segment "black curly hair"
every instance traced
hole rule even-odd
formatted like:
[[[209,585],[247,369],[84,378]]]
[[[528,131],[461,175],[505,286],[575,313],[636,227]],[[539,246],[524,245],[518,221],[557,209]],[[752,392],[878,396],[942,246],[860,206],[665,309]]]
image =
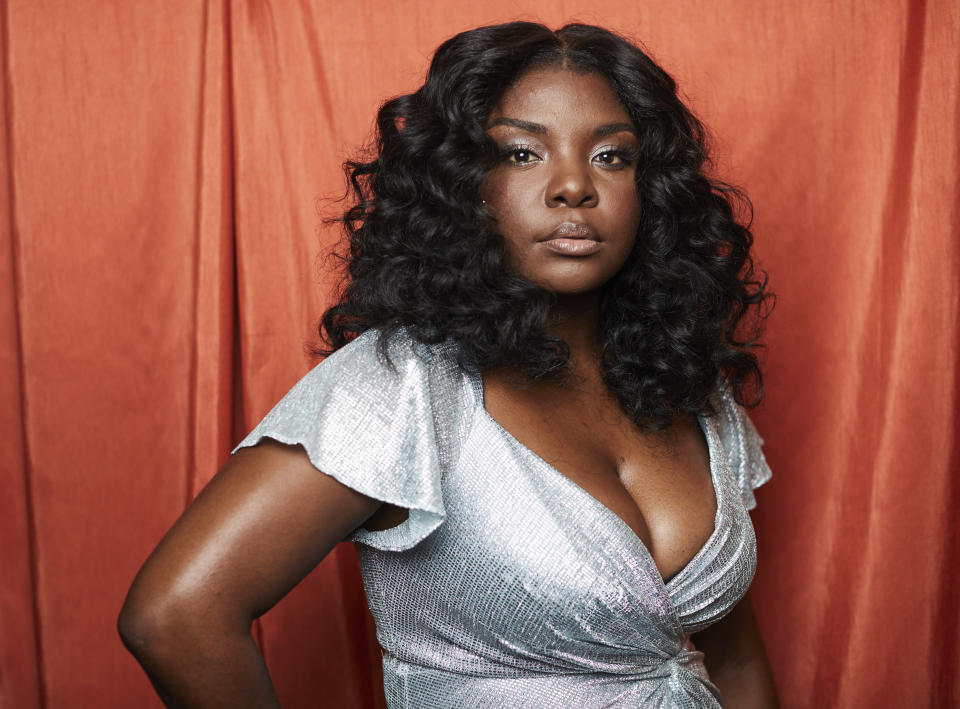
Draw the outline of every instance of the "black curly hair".
[[[722,376],[740,404],[753,406],[763,397],[762,377],[756,354],[761,327],[767,312],[766,274],[756,275],[750,254],[752,207],[741,191],[704,175],[708,157],[703,126],[677,97],[675,81],[640,49],[616,34],[599,27],[572,23],[556,31],[535,23],[516,22],[464,31],[443,43],[434,54],[425,83],[416,92],[389,100],[379,109],[370,159],[345,162],[353,203],[341,219],[349,238],[348,252],[340,254],[346,273],[339,301],[324,313],[319,329],[327,355],[369,328],[379,328],[382,352],[393,331],[403,328],[420,343],[455,342],[461,366],[518,368],[531,381],[566,378],[570,353],[566,342],[547,331],[555,295],[512,273],[505,262],[505,242],[478,195],[482,182],[501,156],[485,128],[486,119],[505,90],[531,69],[557,65],[579,72],[595,72],[607,78],[638,129],[637,189],[642,205],[641,225],[633,251],[619,273],[601,289],[599,323],[604,381],[630,419],[647,431],[667,427],[678,416],[715,414],[711,396]],[[737,220],[740,207],[747,217],[742,224]]]

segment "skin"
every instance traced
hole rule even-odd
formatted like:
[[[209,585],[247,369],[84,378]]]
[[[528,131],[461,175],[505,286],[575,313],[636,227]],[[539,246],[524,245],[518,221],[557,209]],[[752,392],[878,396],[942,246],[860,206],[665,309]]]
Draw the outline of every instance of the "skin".
[[[642,208],[635,185],[637,139],[632,121],[608,81],[598,74],[573,72],[560,67],[531,71],[507,90],[487,122],[488,131],[500,148],[504,159],[489,177],[482,194],[506,241],[508,262],[517,274],[559,295],[552,331],[566,340],[571,349],[572,387],[549,382],[518,387],[516,371],[484,372],[484,404],[491,416],[516,438],[616,513],[644,543],[663,578],[670,579],[699,551],[713,533],[716,505],[706,442],[696,421],[679,419],[668,431],[654,434],[641,432],[623,413],[602,382],[597,342],[599,289],[622,268],[635,241]],[[727,707],[777,707],[778,701],[769,666],[749,599],[745,597],[728,615],[693,638]],[[589,224],[601,247],[589,256],[558,254],[543,241],[559,223]]]
[[[560,70],[544,70],[526,74],[507,91],[488,119],[488,133],[495,139],[503,157],[500,165],[489,174],[482,193],[507,243],[508,263],[515,272],[551,291],[571,298],[571,302],[594,300],[599,287],[611,279],[622,267],[635,243],[642,212],[635,185],[637,137],[632,121],[602,77]],[[557,226],[566,223],[590,227],[601,247],[596,253],[584,256],[563,255],[549,249],[545,240]]]
[[[509,264],[517,273],[559,294],[552,330],[570,344],[573,387],[547,384],[516,388],[516,372],[484,371],[485,407],[513,435],[600,500],[635,532],[665,578],[682,568],[711,535],[716,507],[705,441],[696,421],[678,421],[667,433],[643,434],[618,409],[600,379],[596,328],[599,288],[620,269],[633,246],[642,209],[634,185],[636,136],[631,121],[605,78],[546,68],[528,73],[506,92],[488,120],[489,133],[503,149],[504,158],[485,183],[482,195],[506,239]],[[117,624],[124,642],[143,666],[165,704],[172,707],[279,707],[266,667],[249,631],[253,620],[275,604],[360,524],[375,530],[390,527],[406,518],[406,510],[383,505],[316,471],[301,448],[268,441],[235,453],[184,513],[145,562],[130,590]],[[749,600],[744,599],[728,616],[694,638],[728,707],[774,707],[777,699]],[[594,254],[575,256],[550,250],[543,242],[560,222],[582,225],[599,244]]]
[[[299,446],[287,446],[267,440],[256,447],[239,450],[206,486],[148,558],[131,587],[117,623],[123,642],[143,666],[167,707],[242,708],[280,707],[262,657],[250,634],[251,622],[277,602],[327,555],[334,546],[372,514],[380,504],[317,472]]]

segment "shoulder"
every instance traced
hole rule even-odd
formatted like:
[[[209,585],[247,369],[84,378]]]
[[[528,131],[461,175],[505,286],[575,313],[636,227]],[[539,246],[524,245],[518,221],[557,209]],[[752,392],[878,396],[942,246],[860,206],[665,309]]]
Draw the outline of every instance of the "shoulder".
[[[451,343],[425,344],[413,338],[405,328],[387,332],[372,327],[360,334],[348,344],[335,351],[315,367],[312,371],[323,372],[334,370],[340,374],[353,373],[364,378],[370,384],[384,383],[405,378],[428,375],[431,369],[444,366],[449,367],[456,360],[454,347]]]
[[[377,329],[369,329],[329,355],[310,370],[289,390],[277,405],[308,411],[310,402],[316,407],[323,402],[339,401],[357,416],[388,406],[394,397],[415,398],[417,389],[426,389],[438,368],[450,369],[442,365],[452,357],[448,347],[437,345],[426,345],[415,340],[404,330],[385,333]],[[323,411],[329,415],[329,406],[323,406]]]
[[[301,379],[237,447],[254,446],[264,438],[302,446],[314,467],[368,497],[411,510],[408,523],[384,532],[357,531],[351,538],[387,550],[407,549],[436,528],[444,519],[441,485],[446,470],[458,454],[462,415],[465,410],[460,370],[449,347],[419,343],[402,330],[383,337],[378,330],[368,330],[324,359]]]
[[[416,341],[403,329],[386,334],[371,328],[331,354],[312,369],[291,388],[241,444],[251,445],[267,434],[284,442],[305,437],[324,439],[327,448],[336,440],[343,446],[372,445],[378,450],[386,451],[391,440],[398,445],[416,435],[417,422],[434,423],[429,428],[431,434],[436,430],[438,442],[449,440],[447,429],[458,424],[464,407],[463,376],[454,350],[448,344],[430,345]]]
[[[753,491],[765,483],[773,476],[763,453],[762,448],[764,442],[745,409],[737,403],[733,393],[725,382],[721,382],[715,391],[714,402],[717,413],[715,418],[718,434],[729,464],[739,484],[745,506],[749,510],[756,506],[756,501]]]

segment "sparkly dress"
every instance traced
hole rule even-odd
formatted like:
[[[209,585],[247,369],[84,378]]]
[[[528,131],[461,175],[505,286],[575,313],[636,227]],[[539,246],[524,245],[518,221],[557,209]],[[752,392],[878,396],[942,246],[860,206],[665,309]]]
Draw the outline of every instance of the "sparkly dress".
[[[363,494],[410,510],[407,521],[383,532],[358,529],[347,539],[356,542],[366,594],[383,651],[385,692],[390,709],[510,707],[595,709],[601,707],[719,707],[720,697],[688,636],[720,619],[747,592],[756,568],[756,537],[747,511],[755,506],[752,490],[770,478],[757,431],[726,390],[717,391],[718,416],[699,419],[708,444],[717,507],[714,532],[690,562],[665,582],[643,542],[616,514],[510,435],[484,411],[481,374],[458,366],[451,345],[422,346],[400,331],[390,341],[389,354],[395,373],[377,353],[377,331],[369,330],[327,358],[297,383],[238,447],[254,445],[264,437],[303,445],[315,467]]]

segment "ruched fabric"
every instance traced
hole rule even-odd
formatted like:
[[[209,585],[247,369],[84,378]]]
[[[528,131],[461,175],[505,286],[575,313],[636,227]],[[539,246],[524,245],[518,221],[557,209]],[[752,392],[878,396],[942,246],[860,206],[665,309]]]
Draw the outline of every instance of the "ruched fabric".
[[[665,581],[640,538],[611,510],[522,444],[485,412],[480,373],[458,365],[450,345],[423,346],[400,331],[391,339],[389,350],[395,372],[377,355],[375,331],[368,331],[327,359],[302,379],[238,447],[254,444],[265,437],[303,445],[316,468],[367,495],[411,510],[408,520],[391,530],[354,532],[366,594],[383,651],[385,690],[390,708],[511,707],[719,707],[719,694],[689,636],[723,617],[747,591],[756,569],[756,543],[747,509],[755,505],[753,489],[770,478],[755,428],[727,391],[717,391],[718,415],[699,419],[708,444],[717,508],[714,533],[687,565]]]

